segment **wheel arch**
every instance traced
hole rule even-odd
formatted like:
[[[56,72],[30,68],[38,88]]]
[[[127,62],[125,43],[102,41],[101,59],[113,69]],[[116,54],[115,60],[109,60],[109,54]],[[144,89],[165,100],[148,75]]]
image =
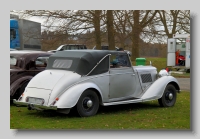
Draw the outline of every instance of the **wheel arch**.
[[[161,107],[170,107],[175,105],[177,96],[177,92],[176,83],[174,85],[173,82],[171,82],[167,84],[165,88],[165,90],[161,98],[158,99],[158,102]],[[177,86],[178,88],[178,85]]]
[[[95,84],[91,82],[87,82],[79,84],[78,84],[71,87],[65,91],[62,95],[58,96],[59,97],[59,101],[55,104],[58,108],[70,108],[74,107],[77,103],[80,97],[84,91],[88,90],[92,90],[96,92],[98,96],[99,100],[99,103],[102,103],[102,94],[100,88]],[[53,103],[50,100],[49,104]],[[53,99],[54,98],[50,99],[53,100]],[[75,92],[77,93],[74,93]]]
[[[100,91],[95,88],[88,88],[83,91],[83,92],[87,90],[91,90],[95,92],[97,95],[99,99],[99,104],[102,105],[103,103],[101,93],[99,92]]]
[[[10,89],[10,96],[14,96],[17,90],[21,88],[25,82],[26,84],[27,80],[28,82],[34,77],[32,76],[24,76],[26,77],[22,77],[18,79],[14,82],[11,84]]]
[[[153,100],[161,98],[164,92],[164,91],[168,84],[172,84],[179,93],[180,89],[177,79],[171,76],[164,76],[160,78],[155,81],[145,92],[141,98],[145,101],[148,100]]]
[[[174,86],[178,93],[180,92],[180,87],[176,82],[172,81],[173,82],[170,82],[166,85],[170,84]]]

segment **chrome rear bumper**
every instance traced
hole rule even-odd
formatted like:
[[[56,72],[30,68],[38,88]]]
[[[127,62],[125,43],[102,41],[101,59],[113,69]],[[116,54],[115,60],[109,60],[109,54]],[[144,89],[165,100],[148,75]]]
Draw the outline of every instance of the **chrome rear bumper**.
[[[40,110],[57,110],[57,106],[45,106],[43,105],[35,104],[24,102],[17,101],[16,99],[13,99],[13,103],[20,106],[27,106],[29,110],[33,109]]]

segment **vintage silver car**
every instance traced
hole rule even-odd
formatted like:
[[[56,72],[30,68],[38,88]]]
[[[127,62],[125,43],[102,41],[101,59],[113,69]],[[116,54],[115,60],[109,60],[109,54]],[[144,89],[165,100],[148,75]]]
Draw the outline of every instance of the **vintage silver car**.
[[[14,103],[19,106],[22,105],[26,105],[30,111],[31,109],[42,110],[54,110],[58,112],[68,114],[72,108],[75,108],[80,116],[83,117],[92,116],[96,114],[100,105],[105,106],[123,104],[134,103],[157,100],[161,106],[168,107],[172,106],[176,103],[177,92],[180,92],[180,88],[177,80],[168,74],[166,70],[161,70],[158,75],[156,68],[150,65],[146,66],[132,66],[131,62],[127,53],[122,51],[96,50],[73,50],[69,51],[59,51],[49,57],[47,68],[32,78],[25,89],[25,91],[18,100],[14,100]]]

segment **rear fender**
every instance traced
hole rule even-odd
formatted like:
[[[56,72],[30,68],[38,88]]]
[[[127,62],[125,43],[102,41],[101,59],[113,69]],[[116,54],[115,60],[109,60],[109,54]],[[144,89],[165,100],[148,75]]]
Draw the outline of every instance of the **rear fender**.
[[[171,76],[164,76],[160,78],[159,78],[146,90],[144,94],[141,98],[142,99],[144,100],[142,101],[149,100],[153,100],[161,98],[167,85],[169,84],[173,84],[178,92],[179,91],[180,91],[179,83],[178,83],[177,79]]]
[[[34,76],[27,76],[20,78],[16,80],[16,81],[11,84],[10,89],[10,96],[14,96],[15,92],[16,94],[17,89],[19,89],[25,82],[29,82],[33,77]]]
[[[101,91],[97,85],[91,82],[85,82],[87,83],[83,83],[75,85],[70,88],[60,96],[58,101],[55,104],[56,107],[57,105],[57,108],[70,108],[74,107],[77,103],[81,95],[85,90],[90,89],[95,89],[100,97],[102,97],[102,95]],[[51,100],[49,104],[51,104],[54,100],[53,101]]]

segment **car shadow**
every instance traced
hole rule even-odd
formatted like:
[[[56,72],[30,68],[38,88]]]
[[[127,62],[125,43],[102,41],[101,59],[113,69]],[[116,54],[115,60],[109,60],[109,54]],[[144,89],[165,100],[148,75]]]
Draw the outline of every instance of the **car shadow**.
[[[156,109],[160,107],[159,104],[153,103],[135,103],[131,104],[124,104],[120,105],[106,106],[100,106],[98,111],[97,114],[115,114],[124,112],[129,111],[134,111],[150,109]],[[67,118],[73,118],[80,117],[77,112],[76,109],[77,108],[72,108],[69,113],[70,114],[64,114],[49,110],[44,111],[30,110],[30,114],[29,112],[26,114],[31,115],[42,117],[50,117]]]
[[[99,114],[114,113],[119,113],[127,111],[134,111],[148,109],[158,109],[156,108],[160,107],[160,105],[155,103],[134,103],[130,104],[123,104],[119,105],[105,106],[100,106],[100,107],[98,111]]]

